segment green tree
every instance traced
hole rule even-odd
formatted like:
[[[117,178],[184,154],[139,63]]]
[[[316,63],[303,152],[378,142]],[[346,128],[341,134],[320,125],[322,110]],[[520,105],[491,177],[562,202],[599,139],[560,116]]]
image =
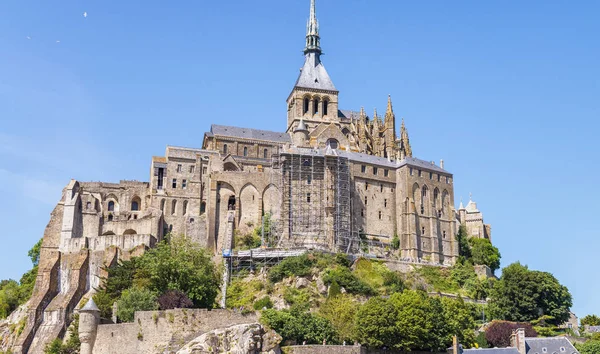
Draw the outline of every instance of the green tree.
[[[321,344],[324,340],[328,343],[337,343],[335,330],[331,324],[327,319],[304,310],[293,306],[291,310],[284,310],[280,311],[272,309],[263,310],[260,320],[265,326],[274,330],[283,337],[283,343],[294,344],[299,344],[305,342],[308,344]]]
[[[442,302],[448,331],[451,335],[457,335],[459,342],[468,348],[473,346],[477,341],[475,337],[475,322],[472,313],[472,309],[459,297],[458,299],[442,298]]]
[[[391,242],[392,249],[397,250],[400,248],[400,240],[397,233],[394,233],[394,235]]]
[[[40,254],[43,238],[42,238],[28,251],[28,255],[30,258],[34,266],[37,266],[39,262],[40,258]]]
[[[383,346],[391,346],[397,343],[398,335],[396,328],[397,308],[391,301],[380,297],[372,297],[364,304],[359,309],[355,317],[355,338],[362,344],[374,348],[379,348]]]
[[[526,322],[534,320],[544,315],[553,317],[549,322],[554,325],[558,325],[567,321],[570,315],[570,308],[572,304],[571,295],[566,287],[560,284],[556,278],[550,273],[531,270],[517,262],[508,266],[503,269],[501,278],[496,282],[490,296],[489,309],[493,318],[520,322]]]
[[[472,260],[474,264],[479,265],[487,265],[493,271],[497,270],[500,266],[500,260],[501,256],[499,250],[494,246],[491,243],[488,239],[478,238],[472,237],[469,241],[471,248]]]
[[[157,297],[153,292],[147,289],[143,289],[134,287],[123,292],[117,303],[118,308],[117,311],[117,318],[122,322],[133,322],[135,311],[149,311],[158,309]]]
[[[591,340],[582,344],[576,345],[577,348],[580,354],[600,354],[600,340]]]
[[[600,317],[595,315],[586,315],[586,316],[582,318],[580,322],[582,327],[586,325],[593,326],[600,326]]]
[[[458,234],[456,235],[456,239],[458,243],[459,247],[459,255],[465,259],[470,259],[471,257],[471,249],[468,240],[468,236],[467,229],[465,225],[460,225]]]
[[[352,297],[346,294],[341,294],[335,297],[330,298],[320,307],[319,314],[331,323],[337,334],[338,341],[341,342],[346,341],[351,342],[354,338],[355,331],[354,324],[354,320],[358,307],[358,303],[352,299]]]
[[[184,236],[171,237],[170,243],[162,242],[155,248],[149,251],[139,259],[140,269],[136,273],[136,279],[148,277],[149,283],[149,288],[156,293],[161,294],[169,290],[179,290],[185,293],[194,303],[195,307],[212,308],[219,289],[220,278],[215,265],[205,250]]]
[[[20,300],[20,289],[19,285],[16,281],[12,280],[4,281],[0,285],[0,318],[6,318],[11,313],[19,306]]]

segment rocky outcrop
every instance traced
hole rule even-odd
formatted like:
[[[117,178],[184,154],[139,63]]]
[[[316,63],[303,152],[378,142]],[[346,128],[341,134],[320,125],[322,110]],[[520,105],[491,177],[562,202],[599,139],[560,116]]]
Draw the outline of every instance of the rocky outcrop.
[[[261,353],[276,354],[280,353],[279,343],[282,338],[278,334],[271,330],[267,330],[257,322],[250,324],[243,324],[220,329],[205,333],[186,344],[177,354],[224,353],[235,354],[257,354]]]

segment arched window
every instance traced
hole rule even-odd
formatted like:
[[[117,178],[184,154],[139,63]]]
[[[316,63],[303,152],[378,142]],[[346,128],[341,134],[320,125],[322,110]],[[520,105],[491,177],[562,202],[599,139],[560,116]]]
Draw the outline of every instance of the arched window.
[[[108,221],[113,221],[113,214],[109,214],[108,217]]]
[[[160,209],[163,213],[164,212],[165,206],[165,201],[163,198],[160,203]]]
[[[108,211],[114,211],[114,207],[115,205],[114,200],[113,202],[112,200],[108,202]]]
[[[227,144],[224,144],[223,147],[223,154],[227,154],[228,150],[228,148]]]
[[[347,137],[349,137],[350,132],[349,129],[345,128],[342,129],[342,134],[343,134]]]
[[[303,114],[304,114],[308,113],[309,109],[309,106],[310,102],[308,97],[305,97],[303,101]]]
[[[236,200],[235,196],[230,196],[228,200],[228,210],[235,210],[236,206]]]
[[[246,157],[248,156],[248,148],[246,147],[244,147],[243,152],[243,156]]]
[[[329,100],[325,99],[323,102],[323,115],[326,116],[328,115],[328,108]]]
[[[176,215],[176,213],[177,201],[175,200],[172,201],[171,215]]]
[[[327,146],[328,146],[333,149],[338,149],[339,143],[336,139],[335,139],[332,138],[327,140]]]
[[[138,201],[132,201],[131,207],[131,211],[139,211],[139,206]]]
[[[86,208],[87,210],[91,209],[91,202],[88,201],[86,204]]]
[[[315,96],[313,103],[313,114],[316,115],[319,113],[319,98],[316,98]]]
[[[187,213],[188,201],[186,201],[188,200],[184,201],[183,206],[183,215],[187,215]]]
[[[266,159],[268,158],[268,149],[265,148],[263,151],[263,158]]]

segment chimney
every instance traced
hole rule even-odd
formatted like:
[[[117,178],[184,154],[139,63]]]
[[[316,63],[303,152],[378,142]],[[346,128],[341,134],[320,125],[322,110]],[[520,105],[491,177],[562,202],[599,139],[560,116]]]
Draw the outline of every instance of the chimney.
[[[516,348],[519,352],[521,354],[526,354],[525,332],[524,328],[518,328],[512,332],[511,338],[510,343],[511,341],[511,346]]]
[[[443,170],[444,166],[444,161],[442,158],[440,161],[440,166]]]

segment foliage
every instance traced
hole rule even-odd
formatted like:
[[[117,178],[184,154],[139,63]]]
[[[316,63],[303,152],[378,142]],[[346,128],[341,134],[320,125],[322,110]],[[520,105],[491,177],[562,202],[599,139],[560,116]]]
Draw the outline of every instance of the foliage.
[[[264,325],[274,330],[283,337],[283,341],[290,344],[301,344],[305,342],[308,344],[321,344],[324,340],[328,343],[336,343],[336,333],[331,323],[326,319],[322,317],[294,307],[290,310],[280,310],[268,309],[263,311],[260,320]]]
[[[301,308],[306,309],[310,308],[310,304],[311,298],[309,292],[305,289],[298,289],[291,287],[287,287],[284,292],[283,297],[286,302],[290,305],[296,306]]]
[[[330,286],[329,287],[328,294],[328,298],[333,298],[340,295],[341,293],[341,289],[339,285],[336,280],[333,280]]]
[[[39,264],[41,247],[42,245],[43,238],[42,237],[28,252],[28,256],[29,256],[31,260],[33,265],[36,266]]]
[[[285,278],[285,277],[296,276],[302,277],[310,274],[311,269],[315,262],[315,258],[307,254],[302,255],[293,257],[289,257],[285,259],[275,266],[270,269],[269,274],[269,280],[274,283],[278,282]]]
[[[355,338],[362,344],[374,348],[379,348],[388,345],[395,344],[397,339],[396,327],[397,309],[390,300],[379,297],[373,297],[359,308],[355,317]]]
[[[600,340],[591,340],[581,344],[576,344],[576,347],[580,354],[600,354]]]
[[[386,293],[391,294],[395,292],[402,292],[406,287],[404,281],[400,275],[396,272],[388,271],[383,274],[383,285]]]
[[[235,238],[235,249],[245,250],[257,248],[261,246],[261,238],[260,233],[261,227],[255,229],[251,232],[243,235],[236,233]]]
[[[338,267],[331,269],[326,270],[324,274],[323,279],[324,283],[330,285],[335,281],[339,286],[344,288],[347,292],[352,294],[371,295],[375,293],[372,287],[368,284],[360,279],[347,268],[338,266]]]
[[[119,299],[111,297],[106,291],[99,290],[93,297],[94,301],[100,311],[100,317],[103,318],[108,319],[112,317],[112,310],[114,302]]]
[[[226,304],[227,308],[241,308],[250,309],[256,299],[256,292],[259,291],[262,285],[259,280],[247,281],[243,281],[243,279],[237,278],[231,281],[227,289],[227,293]]]
[[[31,296],[36,279],[38,271],[39,254],[41,245],[41,239],[28,253],[32,260],[34,267],[23,275],[18,283],[14,280],[4,280],[0,281],[0,319],[7,317],[9,315],[21,305],[28,301]]]
[[[136,311],[143,311],[158,310],[158,305],[156,295],[151,291],[147,289],[134,287],[122,292],[122,294],[117,303],[118,308],[117,311],[117,317],[122,322],[132,322],[134,319],[134,315]]]
[[[569,320],[572,301],[571,295],[566,287],[560,284],[556,278],[550,273],[531,270],[517,262],[508,266],[503,269],[501,278],[496,283],[490,295],[490,312],[494,318],[512,321],[532,321],[544,315],[551,316],[550,324],[558,325]]]
[[[490,345],[487,341],[485,332],[479,332],[475,339],[475,342],[476,348],[488,348],[491,346]]]
[[[348,341],[349,342],[353,340],[355,332],[354,321],[358,307],[358,303],[352,299],[351,295],[342,294],[341,295],[329,298],[319,309],[319,314],[331,323],[337,334],[337,338],[338,342]]]
[[[212,308],[218,292],[220,277],[212,260],[205,250],[184,236],[170,238],[170,243],[162,242],[155,248],[144,254],[139,260],[143,275],[149,279],[149,289],[158,293],[163,293],[169,290],[179,290],[185,293],[193,302],[195,307],[206,308]]]
[[[400,240],[397,233],[394,233],[394,235],[391,242],[391,246],[393,250],[398,250],[400,247]]]
[[[193,303],[186,294],[178,290],[169,290],[160,296],[157,301],[158,301],[159,309],[162,310],[166,310],[180,308],[178,309],[187,308],[191,308],[195,305]]]
[[[596,315],[586,315],[586,316],[582,318],[580,322],[582,327],[586,325],[593,326],[600,326],[600,317]]]
[[[468,240],[468,236],[467,229],[465,225],[461,225],[459,228],[459,233],[455,236],[459,246],[459,256],[465,259],[470,259],[471,257],[471,249]]]
[[[258,300],[254,303],[253,308],[256,310],[269,309],[273,308],[273,303],[268,295]]]
[[[523,323],[504,321],[492,321],[490,325],[487,328],[485,334],[486,341],[488,342],[491,347],[506,347],[510,346],[510,338],[513,331],[519,328],[525,329],[525,337],[537,337],[537,332],[535,331],[530,323]]]
[[[452,267],[450,271],[450,279],[455,282],[461,287],[464,287],[466,283],[476,280],[477,278],[474,267],[471,262],[464,260],[458,260]]]
[[[480,238],[476,238],[474,237],[468,240],[471,247],[472,260],[474,264],[481,265],[487,265],[493,272],[500,267],[500,260],[501,256],[499,251],[488,239]]]
[[[473,329],[475,328],[475,323],[471,308],[465,303],[463,299],[459,297],[458,299],[441,298],[443,306],[447,327],[448,333],[457,335],[459,342],[468,347],[472,347],[477,343]]]
[[[438,267],[430,266],[423,266],[417,269],[417,273],[424,278],[427,283],[432,286],[435,291],[442,292],[457,293],[460,289],[459,285],[450,277],[450,271],[447,269]]]

